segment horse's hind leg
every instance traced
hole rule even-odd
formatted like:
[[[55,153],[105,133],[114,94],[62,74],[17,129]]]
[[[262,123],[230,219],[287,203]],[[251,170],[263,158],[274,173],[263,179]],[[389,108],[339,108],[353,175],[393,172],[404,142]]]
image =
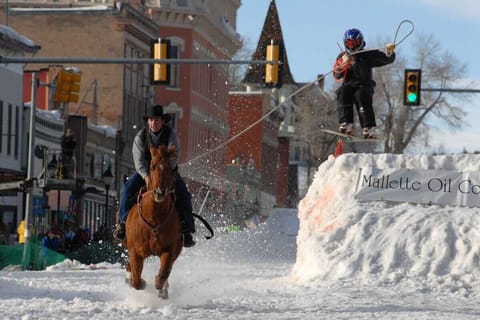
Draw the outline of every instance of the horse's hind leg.
[[[174,259],[172,253],[168,252],[165,252],[160,255],[160,267],[159,272],[155,279],[155,287],[159,290],[158,295],[164,299],[168,299],[168,278],[170,274]]]
[[[136,254],[137,253],[130,253],[129,251],[129,264],[131,273],[130,284],[132,287],[138,290],[146,288],[145,287],[145,281],[141,278],[142,270],[143,272],[144,259]]]

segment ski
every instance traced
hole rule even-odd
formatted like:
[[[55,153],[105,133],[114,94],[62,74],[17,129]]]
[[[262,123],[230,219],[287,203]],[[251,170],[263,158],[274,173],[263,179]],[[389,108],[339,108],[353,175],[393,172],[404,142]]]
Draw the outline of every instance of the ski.
[[[367,139],[354,136],[342,133],[332,130],[324,128],[320,128],[320,132],[321,131],[325,133],[335,135],[340,137],[344,140],[350,142],[374,142],[385,141],[385,139],[383,138]]]

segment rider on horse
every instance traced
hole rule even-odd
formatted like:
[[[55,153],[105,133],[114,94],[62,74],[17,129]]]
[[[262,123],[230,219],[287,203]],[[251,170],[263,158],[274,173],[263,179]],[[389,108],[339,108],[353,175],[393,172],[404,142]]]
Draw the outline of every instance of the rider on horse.
[[[143,128],[136,134],[132,148],[133,160],[136,171],[131,175],[125,183],[121,191],[120,197],[119,214],[119,220],[114,232],[114,237],[120,240],[124,240],[126,236],[125,224],[128,213],[130,209],[134,204],[135,196],[142,187],[149,183],[149,173],[150,163],[152,156],[150,152],[150,145],[157,147],[161,145],[169,146],[174,145],[177,157],[172,164],[175,189],[175,206],[179,214],[182,225],[184,247],[191,247],[195,245],[194,241],[191,234],[195,232],[195,227],[192,212],[191,195],[178,171],[178,166],[177,159],[179,158],[180,148],[178,137],[174,129],[165,124],[170,121],[170,116],[163,113],[163,107],[160,105],[154,105],[149,108],[147,116],[143,119],[147,122],[147,127]]]

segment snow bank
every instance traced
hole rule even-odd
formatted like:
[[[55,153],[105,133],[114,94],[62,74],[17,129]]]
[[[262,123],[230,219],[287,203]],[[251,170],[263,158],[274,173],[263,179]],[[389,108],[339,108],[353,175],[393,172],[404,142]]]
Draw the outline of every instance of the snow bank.
[[[462,207],[397,203],[383,201],[373,202],[360,202],[354,198],[355,186],[359,168],[369,166],[381,168],[396,168],[439,169],[461,171],[479,171],[480,157],[476,155],[432,156],[410,156],[386,154],[345,154],[337,158],[331,158],[320,166],[305,198],[300,202],[299,209],[300,228],[297,240],[297,257],[291,275],[296,282],[308,282],[314,280],[334,280],[347,278],[370,279],[395,283],[403,279],[432,280],[438,282],[453,281],[468,285],[472,277],[480,276],[478,267],[480,255],[479,209]]]

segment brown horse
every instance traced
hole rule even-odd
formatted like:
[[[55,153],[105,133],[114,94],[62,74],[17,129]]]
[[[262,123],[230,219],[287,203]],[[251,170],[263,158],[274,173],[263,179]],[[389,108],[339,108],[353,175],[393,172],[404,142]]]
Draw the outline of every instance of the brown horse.
[[[147,190],[138,197],[138,201],[129,212],[126,222],[126,238],[123,242],[124,247],[128,250],[127,280],[133,288],[138,290],[145,288],[145,282],[141,277],[145,258],[151,256],[158,256],[160,260],[160,266],[159,271],[155,278],[155,288],[159,290],[158,296],[164,299],[168,299],[168,279],[174,263],[182,249],[183,243],[179,216],[174,205],[174,187],[171,160],[176,156],[174,147],[161,146],[157,148],[150,147],[152,158],[150,166],[150,182],[147,186]]]

